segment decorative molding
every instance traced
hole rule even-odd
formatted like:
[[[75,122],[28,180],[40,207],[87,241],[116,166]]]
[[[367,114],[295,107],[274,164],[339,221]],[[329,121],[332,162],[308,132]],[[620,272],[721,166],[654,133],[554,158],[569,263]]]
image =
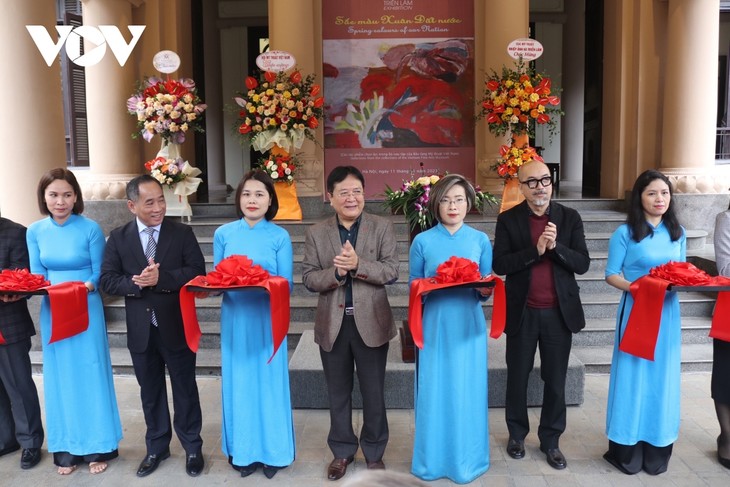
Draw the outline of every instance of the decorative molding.
[[[722,170],[719,166],[712,169],[712,173],[708,170],[699,169],[677,168],[662,168],[659,170],[668,177],[673,186],[675,194],[727,194],[730,190],[730,167]]]
[[[92,175],[75,172],[81,188],[83,197],[85,201],[98,201],[121,200],[126,200],[126,186],[128,182],[139,174]]]

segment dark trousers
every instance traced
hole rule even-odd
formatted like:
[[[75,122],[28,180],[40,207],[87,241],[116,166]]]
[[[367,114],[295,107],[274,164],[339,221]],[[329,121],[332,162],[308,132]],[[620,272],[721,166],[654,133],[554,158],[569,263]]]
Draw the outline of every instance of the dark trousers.
[[[645,442],[641,441],[634,445],[623,445],[609,440],[609,447],[608,452],[604,454],[604,459],[626,474],[635,474],[642,470],[651,475],[656,475],[666,472],[673,448],[673,444],[662,447],[658,447]]]
[[[359,444],[367,461],[377,461],[382,459],[389,438],[389,434],[384,397],[384,384],[386,363],[389,343],[374,348],[366,346],[358,332],[353,316],[345,316],[338,336],[330,353],[320,349],[320,353],[328,389],[331,425],[327,443],[336,458],[347,458],[355,455],[358,449],[358,439],[353,430],[352,423],[352,393],[354,385],[354,370],[356,366],[363,404],[363,423],[360,434]]]
[[[533,366],[536,349],[539,345],[541,364],[541,377],[544,382],[543,402],[538,431],[540,446],[543,451],[559,447],[559,439],[566,426],[565,382],[572,341],[572,332],[565,326],[559,308],[541,309],[527,307],[524,312],[521,325],[517,334],[508,335],[506,345],[507,383],[505,413],[509,436],[520,441],[525,438],[530,429],[527,408],[527,395],[528,379]]]
[[[202,424],[202,416],[195,374],[196,354],[187,348],[180,350],[171,350],[163,345],[158,328],[151,325],[147,351],[140,353],[130,352],[136,377],[141,389],[141,400],[147,428],[146,437],[147,454],[159,454],[168,449],[172,436],[165,375],[165,366],[169,374],[172,389],[174,412],[173,426],[180,441],[187,454],[200,452],[202,445],[202,439],[200,435]]]
[[[32,372],[29,351],[31,347],[31,339],[27,338],[19,342],[4,345],[0,345],[0,450],[12,447],[18,444],[23,448],[40,448],[44,440],[40,406],[36,387],[32,377]]]

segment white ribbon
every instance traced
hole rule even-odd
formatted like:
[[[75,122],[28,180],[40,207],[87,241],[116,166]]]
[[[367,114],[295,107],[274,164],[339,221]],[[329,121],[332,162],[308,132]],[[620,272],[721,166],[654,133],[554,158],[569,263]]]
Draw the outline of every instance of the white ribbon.
[[[187,196],[194,193],[203,179],[196,177],[203,172],[199,169],[190,165],[186,160],[181,170],[180,171],[187,176],[183,180],[175,184],[174,191],[175,194],[181,196]]]
[[[294,150],[301,148],[306,137],[303,129],[289,129],[286,133],[280,129],[274,130],[267,130],[259,133],[252,139],[251,144],[254,150],[264,153],[273,147],[278,146],[290,153],[293,152],[292,145]]]

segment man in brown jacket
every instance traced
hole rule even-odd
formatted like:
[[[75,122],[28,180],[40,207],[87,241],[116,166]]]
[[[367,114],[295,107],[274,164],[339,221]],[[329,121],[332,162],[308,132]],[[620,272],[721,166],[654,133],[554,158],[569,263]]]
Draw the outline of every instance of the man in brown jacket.
[[[384,397],[384,379],[389,340],[397,334],[384,285],[393,283],[398,278],[398,264],[393,223],[384,218],[364,213],[364,176],[354,166],[339,166],[332,170],[327,179],[328,196],[337,215],[311,227],[307,232],[303,268],[303,282],[308,290],[320,293],[315,321],[315,341],[320,347],[320,353],[328,389],[331,422],[328,444],[335,457],[328,467],[328,480],[338,480],[344,476],[358,449],[358,438],[352,429],[352,406],[353,374],[356,366],[363,400],[363,423],[359,441],[369,469],[385,469],[382,459],[388,440],[388,428]]]

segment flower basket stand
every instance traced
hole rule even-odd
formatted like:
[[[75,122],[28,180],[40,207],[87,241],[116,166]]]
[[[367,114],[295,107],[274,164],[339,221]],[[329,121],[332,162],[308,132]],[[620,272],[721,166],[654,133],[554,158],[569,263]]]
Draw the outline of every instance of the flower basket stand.
[[[166,205],[166,216],[178,216],[184,220],[191,221],[192,213],[192,209],[188,201],[188,196],[179,195],[174,193],[174,188],[167,185],[163,185],[163,189]]]
[[[505,211],[519,204],[524,200],[524,196],[519,188],[519,182],[517,178],[509,178],[504,181],[504,187],[500,207],[500,213]]]

